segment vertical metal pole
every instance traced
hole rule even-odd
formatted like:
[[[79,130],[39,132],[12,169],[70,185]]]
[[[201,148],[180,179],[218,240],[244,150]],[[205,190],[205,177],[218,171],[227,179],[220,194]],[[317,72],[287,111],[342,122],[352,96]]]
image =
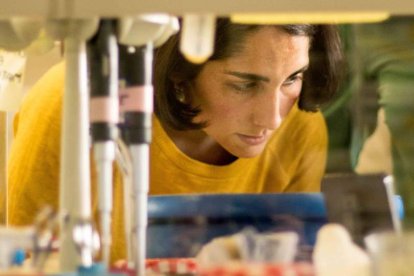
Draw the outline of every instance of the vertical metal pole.
[[[7,112],[0,112],[0,225],[6,224],[7,204],[7,160],[8,138],[8,124],[7,120],[8,116]]]
[[[90,189],[89,130],[88,97],[87,82],[86,49],[85,43],[77,39],[67,38],[65,44],[66,75],[63,102],[61,150],[60,199],[60,210],[68,214],[61,222],[60,245],[60,263],[62,271],[75,271],[80,263],[78,257],[73,239],[73,227],[77,219],[83,219],[87,220],[91,218]]]

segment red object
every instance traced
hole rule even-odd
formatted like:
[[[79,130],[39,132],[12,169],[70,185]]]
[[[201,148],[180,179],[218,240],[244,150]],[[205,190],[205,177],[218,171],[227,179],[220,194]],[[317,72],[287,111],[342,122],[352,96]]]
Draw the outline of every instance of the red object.
[[[197,271],[197,266],[195,260],[191,258],[170,258],[168,259],[148,259],[146,262],[146,268],[147,272],[149,271],[158,273],[187,274],[195,274]]]
[[[290,264],[258,264],[239,262],[235,262],[228,265],[206,268],[198,268],[196,261],[192,258],[167,258],[163,259],[146,259],[146,273],[163,274],[191,274],[203,276],[283,276],[316,276],[313,266],[309,263],[302,262]],[[136,276],[135,270],[129,268],[125,265],[124,267],[116,268],[111,269],[111,272],[127,274],[129,276]]]
[[[256,264],[236,263],[232,263],[234,264],[205,269],[201,269],[198,271],[198,275],[203,276],[269,276],[287,276],[285,275],[294,276],[314,276],[316,275],[313,268],[311,264],[307,263],[281,264],[277,265],[273,264]]]
[[[195,260],[191,258],[168,258],[164,259],[146,259],[146,273],[169,274],[196,274],[197,270],[197,266]],[[136,276],[135,270],[128,268],[126,263],[124,267],[113,268],[109,271],[116,273],[123,273],[129,276]]]

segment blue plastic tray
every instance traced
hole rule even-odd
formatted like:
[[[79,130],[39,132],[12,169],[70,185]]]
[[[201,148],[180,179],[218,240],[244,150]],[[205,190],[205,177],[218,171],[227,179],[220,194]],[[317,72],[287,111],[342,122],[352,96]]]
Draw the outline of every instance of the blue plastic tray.
[[[286,230],[295,231],[299,234],[301,245],[313,247],[317,232],[322,225],[326,223],[326,210],[323,195],[319,193],[286,193],[282,194],[236,194],[169,196],[153,196],[149,198],[149,219],[147,249],[147,257],[152,258],[194,257],[202,246],[215,237],[234,234],[249,226],[253,227],[259,231],[282,231]]]

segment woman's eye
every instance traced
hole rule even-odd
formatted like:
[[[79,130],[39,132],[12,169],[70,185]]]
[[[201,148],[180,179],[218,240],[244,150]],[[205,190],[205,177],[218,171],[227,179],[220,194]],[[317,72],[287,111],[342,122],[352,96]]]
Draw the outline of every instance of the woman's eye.
[[[257,87],[257,83],[255,82],[247,82],[245,83],[233,83],[229,84],[232,88],[239,92],[246,92]]]
[[[287,79],[283,84],[284,86],[288,86],[293,84],[299,81],[302,81],[303,80],[303,76],[301,74],[299,75],[295,75]]]

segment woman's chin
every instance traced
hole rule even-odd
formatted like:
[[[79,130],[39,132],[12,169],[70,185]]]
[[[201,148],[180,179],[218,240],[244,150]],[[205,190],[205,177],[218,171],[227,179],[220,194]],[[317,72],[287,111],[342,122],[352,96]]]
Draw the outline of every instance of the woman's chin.
[[[239,158],[252,158],[256,157],[262,153],[264,148],[265,147],[259,146],[261,147],[258,146],[247,149],[245,148],[241,150],[240,149],[230,153]]]

